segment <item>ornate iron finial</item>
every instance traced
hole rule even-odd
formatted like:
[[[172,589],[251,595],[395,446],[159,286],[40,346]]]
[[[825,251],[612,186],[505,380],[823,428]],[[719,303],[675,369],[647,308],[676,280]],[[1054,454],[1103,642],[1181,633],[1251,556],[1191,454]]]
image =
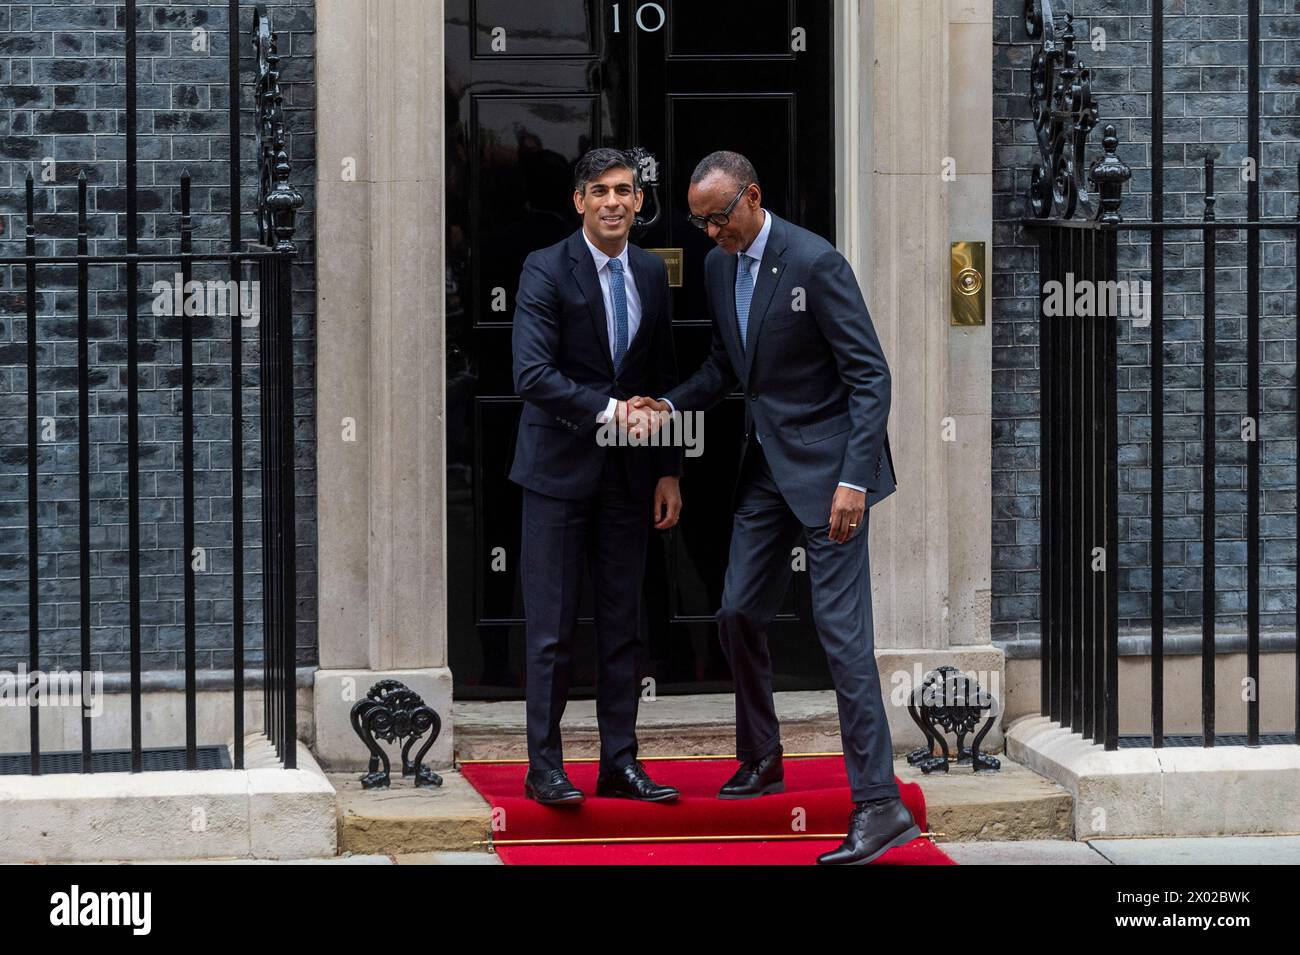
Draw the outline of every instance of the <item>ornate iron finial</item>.
[[[1027,35],[1041,40],[1030,70],[1031,109],[1040,155],[1030,185],[1030,201],[1035,217],[1072,219],[1077,211],[1106,222],[1117,222],[1124,178],[1113,183],[1115,190],[1110,202],[1100,206],[1089,193],[1085,167],[1085,153],[1089,135],[1098,122],[1098,109],[1091,92],[1091,70],[1078,58],[1073,14],[1066,13],[1064,31],[1058,36],[1051,0],[1025,0],[1024,16]],[[1119,139],[1107,150],[1118,165],[1111,167],[1116,172],[1129,169],[1113,155]],[[1106,127],[1113,137],[1115,127]]]
[[[1109,123],[1104,130],[1102,143],[1105,154],[1092,164],[1089,175],[1089,183],[1098,191],[1100,198],[1099,220],[1106,223],[1117,224],[1123,220],[1119,210],[1122,199],[1123,184],[1131,178],[1132,172],[1129,166],[1120,160],[1115,153],[1118,143],[1116,127]]]
[[[439,775],[421,764],[440,732],[442,722],[435,711],[425,703],[418,694],[397,680],[386,679],[378,682],[351,708],[350,719],[354,730],[370,751],[368,771],[360,780],[364,788],[388,788],[390,781],[390,760],[378,741],[392,742],[407,739],[401,750],[403,778],[415,776],[415,786],[440,786],[443,782]],[[430,734],[412,762],[409,755],[413,745],[426,731]]]
[[[289,184],[290,165],[287,154],[277,37],[271,32],[269,18],[263,8],[254,10],[253,43],[257,59],[256,108],[257,112],[256,135],[259,175],[257,217],[260,243],[281,252],[296,252],[292,239],[295,231],[296,210],[304,204],[303,196]]]
[[[949,751],[945,733],[952,733],[956,736],[957,763],[970,763],[973,772],[990,772],[1000,770],[1000,759],[980,753],[980,744],[995,722],[998,714],[995,699],[982,688],[976,680],[952,666],[942,666],[928,673],[921,685],[913,693],[908,705],[909,713],[925,736],[926,745],[908,754],[908,764],[917,765],[926,775],[936,771],[947,773],[950,763]],[[969,748],[965,746],[965,738],[983,718],[987,720],[978,732]],[[941,756],[935,753],[936,744],[941,750]]]

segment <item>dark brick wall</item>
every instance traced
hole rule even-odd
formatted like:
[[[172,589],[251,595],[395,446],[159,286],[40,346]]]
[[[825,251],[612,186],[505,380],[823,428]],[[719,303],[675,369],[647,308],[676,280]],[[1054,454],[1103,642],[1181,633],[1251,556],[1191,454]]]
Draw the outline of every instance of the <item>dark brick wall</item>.
[[[1037,634],[1039,514],[1036,250],[1019,224],[1037,151],[1029,117],[1028,72],[1034,48],[1024,33],[1021,0],[995,0],[994,47],[993,536],[993,628],[995,639]],[[1247,0],[1164,0],[1165,219],[1200,219],[1203,208],[1205,154],[1215,155],[1218,218],[1246,218],[1246,187],[1239,168],[1247,150]],[[1201,609],[1202,315],[1202,249],[1198,233],[1174,233],[1166,240],[1164,321],[1165,399],[1165,613],[1168,627],[1198,626]],[[1261,383],[1261,611],[1263,626],[1293,630],[1295,602],[1296,314],[1294,237],[1273,233],[1261,244]],[[1216,564],[1218,625],[1222,632],[1243,631],[1246,602],[1246,448],[1239,435],[1246,410],[1246,246],[1243,233],[1221,234],[1216,271]],[[1103,52],[1081,44],[1083,61],[1092,68],[1102,122],[1118,126],[1121,156],[1135,171],[1122,209],[1127,219],[1150,217],[1151,71],[1151,0],[1060,0],[1057,5],[1076,14],[1076,33],[1085,43],[1094,27],[1104,28],[1107,42]],[[1123,625],[1140,631],[1150,620],[1150,331],[1121,318],[1120,365],[1121,616]],[[1296,216],[1296,169],[1300,154],[1300,1],[1261,0],[1261,216]],[[1150,279],[1150,242],[1131,233],[1120,248],[1121,279]]]
[[[125,111],[123,5],[73,0],[0,4],[0,251],[22,254],[24,180],[29,169],[36,175],[36,223],[40,253],[75,252],[77,177],[84,171],[89,183],[89,232],[93,253],[125,251]],[[177,251],[180,174],[190,172],[197,251],[218,251],[229,245],[227,7],[226,3],[140,3],[138,10],[138,164],[140,252]],[[174,274],[176,268],[141,268],[139,302],[142,646],[146,669],[180,667],[184,620],[180,320],[153,315],[151,285]],[[76,270],[46,268],[39,273],[37,415],[55,419],[55,441],[41,441],[38,451],[41,666],[78,668],[80,659]],[[91,636],[97,667],[125,669],[128,645],[125,271],[97,266],[90,276]],[[293,183],[306,200],[298,222],[299,265],[295,269],[295,419],[297,427],[298,639],[301,662],[315,660],[314,287],[314,6],[311,0],[272,0],[268,5],[280,42]],[[194,322],[196,543],[207,550],[208,568],[197,580],[197,641],[201,668],[229,668],[232,659],[231,366],[230,318],[199,317]],[[26,657],[28,617],[25,270],[0,268],[0,668],[11,670]],[[259,417],[256,329],[244,329],[245,639],[250,665],[261,658]],[[252,99],[251,2],[241,8],[243,209],[250,212],[256,198]],[[196,267],[195,279],[223,278],[223,268]],[[257,237],[246,215],[244,237]],[[41,179],[48,159],[53,181]]]

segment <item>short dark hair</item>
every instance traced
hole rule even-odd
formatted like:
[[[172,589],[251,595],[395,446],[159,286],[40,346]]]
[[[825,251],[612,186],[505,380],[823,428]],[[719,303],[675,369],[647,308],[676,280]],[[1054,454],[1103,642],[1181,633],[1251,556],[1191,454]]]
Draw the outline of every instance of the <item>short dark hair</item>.
[[[721,172],[733,181],[738,189],[751,183],[758,184],[759,180],[753,164],[742,154],[727,150],[719,150],[709,154],[698,163],[690,179],[691,184],[698,184],[714,172]]]
[[[626,151],[609,147],[599,147],[587,151],[576,163],[574,173],[574,188],[579,194],[584,194],[587,183],[598,178],[611,169],[626,168],[632,172],[634,191],[642,188],[638,166]]]

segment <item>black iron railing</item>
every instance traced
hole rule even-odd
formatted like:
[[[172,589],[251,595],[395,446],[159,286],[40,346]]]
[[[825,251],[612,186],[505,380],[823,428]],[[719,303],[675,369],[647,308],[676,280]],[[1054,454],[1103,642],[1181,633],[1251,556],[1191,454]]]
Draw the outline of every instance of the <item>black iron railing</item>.
[[[1202,246],[1203,410],[1201,612],[1201,731],[1196,744],[1215,746],[1216,554],[1216,248],[1225,232],[1246,234],[1246,416],[1257,430],[1260,411],[1260,238],[1270,231],[1300,240],[1300,220],[1260,220],[1259,176],[1247,179],[1247,219],[1231,221],[1215,219],[1214,156],[1205,157],[1202,221],[1164,221],[1163,103],[1163,13],[1158,2],[1152,12],[1152,220],[1122,221],[1119,191],[1129,172],[1116,156],[1115,127],[1105,128],[1104,156],[1085,170],[1084,150],[1099,113],[1091,95],[1091,72],[1079,61],[1071,15],[1058,27],[1050,0],[1025,0],[1027,33],[1041,43],[1030,70],[1033,116],[1040,152],[1029,195],[1034,218],[1023,220],[1039,244],[1040,322],[1041,713],[1109,749],[1137,743],[1159,747],[1176,741],[1164,733],[1165,573],[1164,239],[1172,231],[1198,232]],[[1113,309],[1065,317],[1049,306],[1052,283],[1096,286],[1118,280],[1119,235],[1125,232],[1150,236],[1151,428],[1151,734],[1121,738],[1118,725],[1119,587],[1117,348],[1120,324]],[[1300,742],[1300,734],[1260,734],[1260,443],[1257,432],[1246,442],[1246,662],[1251,689],[1245,699],[1246,733],[1228,739],[1250,745]],[[1249,0],[1249,158],[1259,159],[1259,1]],[[1296,654],[1295,724],[1300,729],[1300,653]]]
[[[216,252],[195,253],[189,172],[180,177],[179,253],[139,252],[136,146],[136,2],[125,2],[126,118],[125,253],[90,255],[85,172],[78,177],[77,254],[37,254],[35,183],[30,172],[26,180],[25,255],[0,257],[0,267],[15,267],[26,275],[28,681],[36,680],[43,663],[40,620],[38,509],[40,503],[38,457],[38,321],[60,317],[40,314],[43,276],[76,267],[78,342],[80,657],[83,675],[92,672],[89,323],[92,270],[125,270],[126,380],[130,714],[130,771],[168,765],[143,746],[139,355],[139,274],[142,266],[174,265],[187,289],[197,265],[229,276],[231,380],[230,430],[233,677],[230,718],[234,768],[243,768],[245,669],[245,566],[243,516],[242,326],[257,325],[259,366],[264,649],[262,653],[265,731],[285,768],[295,767],[295,581],[292,279],[295,213],[304,200],[290,185],[278,53],[265,9],[255,8],[251,42],[256,58],[256,131],[259,168],[258,243],[241,243],[240,189],[239,2],[229,1],[230,249]],[[226,764],[198,743],[195,550],[194,324],[188,314],[180,316],[184,599],[183,647],[185,708],[183,769],[217,767]],[[88,707],[83,707],[79,766],[82,773],[105,767],[126,768],[123,752],[96,751]],[[60,762],[42,750],[38,707],[32,706],[25,771],[35,774]],[[242,312],[240,285],[257,283],[256,315]],[[25,757],[8,756],[10,771]]]
[[[1040,457],[1042,713],[1094,740],[1104,735],[1108,742],[1117,735],[1118,657],[1118,531],[1116,337],[1113,318],[1048,316],[1040,309]],[[1044,226],[1039,233],[1040,285],[1103,282],[1117,276],[1116,227],[1093,222],[1062,222]]]

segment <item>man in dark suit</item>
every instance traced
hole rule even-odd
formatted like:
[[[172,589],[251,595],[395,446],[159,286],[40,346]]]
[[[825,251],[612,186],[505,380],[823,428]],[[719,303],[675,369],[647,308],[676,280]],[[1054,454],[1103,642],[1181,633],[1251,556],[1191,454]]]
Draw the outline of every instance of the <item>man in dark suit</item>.
[[[713,326],[711,351],[698,371],[659,401],[640,398],[633,405],[662,412],[705,410],[740,386],[745,397],[745,431],[723,604],[717,615],[720,637],[735,679],[738,770],[720,790],[720,799],[749,798],[783,790],[783,767],[766,630],[790,581],[793,547],[805,536],[815,625],[828,658],[836,693],[845,759],[855,807],[843,846],[818,858],[824,864],[865,863],[921,834],[894,781],[890,735],[874,653],[867,532],[868,507],[894,491],[895,481],[886,431],[891,375],[851,266],[826,240],[763,209],[756,171],[744,156],[723,150],[705,157],[692,175],[688,195],[691,219],[717,243],[705,259],[706,294]]]
[[[637,759],[636,723],[639,687],[636,665],[641,587],[650,523],[661,530],[675,525],[680,509],[680,454],[672,448],[609,439],[617,424],[618,434],[641,433],[650,412],[630,412],[626,399],[638,393],[660,393],[676,381],[666,267],[660,258],[627,242],[643,197],[637,168],[625,152],[603,148],[589,151],[577,162],[573,199],[583,226],[563,241],[530,254],[523,264],[513,322],[514,383],[523,405],[509,479],[524,487],[521,568],[526,621],[528,770],[525,794],[547,805],[580,802],[585,798],[564,773],[559,725],[567,700],[570,663],[584,568],[592,575],[598,663],[597,708],[601,745],[597,794],[651,801],[675,800],[677,790],[653,782]]]

